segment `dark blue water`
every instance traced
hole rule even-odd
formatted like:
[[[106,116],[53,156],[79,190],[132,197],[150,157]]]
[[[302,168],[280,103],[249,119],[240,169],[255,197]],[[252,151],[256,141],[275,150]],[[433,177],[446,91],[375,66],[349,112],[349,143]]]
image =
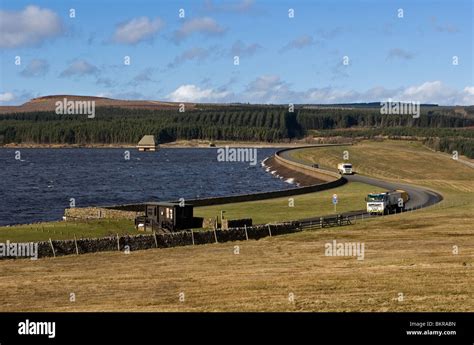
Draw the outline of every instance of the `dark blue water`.
[[[0,149],[0,225],[36,222],[61,219],[65,208],[69,207],[70,199],[74,197],[76,207],[108,205],[168,200],[187,199],[268,191],[295,187],[266,172],[259,163],[274,153],[276,149],[258,149],[258,165],[252,166],[245,162],[218,162],[216,148],[202,149],[161,149],[156,152],[139,152],[135,149],[5,149]],[[125,150],[130,151],[130,160],[123,159]],[[15,151],[20,151],[21,160],[15,159]]]

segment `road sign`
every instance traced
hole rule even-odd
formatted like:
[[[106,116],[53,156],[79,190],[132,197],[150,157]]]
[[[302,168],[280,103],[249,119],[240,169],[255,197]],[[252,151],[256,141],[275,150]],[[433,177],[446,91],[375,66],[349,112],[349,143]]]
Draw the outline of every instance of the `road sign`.
[[[337,211],[336,206],[338,202],[338,198],[337,194],[333,194],[332,198],[332,202],[334,206],[334,212],[336,213]]]

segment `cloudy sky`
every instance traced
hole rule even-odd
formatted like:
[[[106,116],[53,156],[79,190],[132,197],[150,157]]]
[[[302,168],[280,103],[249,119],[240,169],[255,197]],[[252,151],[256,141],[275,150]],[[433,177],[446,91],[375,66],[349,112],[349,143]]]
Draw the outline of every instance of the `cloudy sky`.
[[[0,4],[0,56],[1,62],[0,105],[21,104],[33,97],[55,94],[91,95],[125,99],[144,99],[201,102],[299,103],[333,103],[382,101],[387,99],[445,104],[474,104],[473,59],[473,2],[469,0],[438,1],[418,0],[362,0],[358,1],[306,0],[259,0],[214,1],[208,0],[179,1],[125,0],[40,1],[2,0]]]

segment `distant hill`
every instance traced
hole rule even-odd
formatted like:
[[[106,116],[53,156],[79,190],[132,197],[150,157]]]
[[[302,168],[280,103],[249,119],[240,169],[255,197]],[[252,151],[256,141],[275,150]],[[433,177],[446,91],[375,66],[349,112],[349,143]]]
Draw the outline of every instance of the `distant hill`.
[[[19,106],[0,106],[0,114],[46,111],[54,111],[56,107],[55,103],[64,99],[76,101],[95,101],[95,107],[116,107],[130,109],[165,110],[176,110],[181,102],[173,102],[146,100],[122,100],[103,97],[72,95],[50,95],[31,99],[31,100]],[[186,110],[198,109],[204,109],[226,107],[236,107],[243,108],[247,107],[276,108],[288,107],[288,104],[261,104],[239,103],[189,103],[183,102],[186,106]],[[380,108],[380,102],[369,102],[367,103],[347,103],[325,104],[295,104],[295,108],[312,109],[343,109]],[[438,107],[438,104],[421,104],[421,107]]]
[[[54,111],[56,107],[55,105],[57,101],[63,101],[65,97],[69,101],[95,101],[95,107],[116,107],[132,109],[163,110],[168,110],[177,109],[180,103],[143,100],[121,100],[102,97],[69,95],[51,95],[42,97],[35,98],[19,106],[0,106],[0,114],[45,111]],[[186,109],[193,109],[196,105],[192,103],[186,103]]]

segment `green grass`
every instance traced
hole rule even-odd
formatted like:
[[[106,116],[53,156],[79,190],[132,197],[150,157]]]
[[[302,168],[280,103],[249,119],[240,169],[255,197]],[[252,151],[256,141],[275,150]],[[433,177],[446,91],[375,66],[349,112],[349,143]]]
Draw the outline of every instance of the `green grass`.
[[[196,208],[194,212],[195,216],[209,218],[219,216],[221,209],[225,211],[225,217],[229,219],[252,218],[254,224],[261,224],[302,219],[316,216],[320,216],[334,214],[334,207],[332,203],[332,196],[335,192],[338,196],[337,213],[350,211],[364,209],[366,205],[364,199],[368,193],[384,191],[382,189],[361,183],[349,183],[340,187],[324,191],[294,196],[257,201],[236,203],[210,206]],[[289,207],[289,199],[294,198],[294,207]]]
[[[355,171],[360,174],[394,180],[402,179],[432,186],[435,181],[453,181],[464,184],[471,183],[472,169],[454,161],[445,155],[433,152],[425,147],[419,142],[413,141],[398,141],[388,140],[382,142],[364,141],[354,146],[339,146],[315,148],[307,148],[294,151],[289,154],[296,158],[312,163],[318,163],[324,167],[328,167],[333,170],[337,170],[337,164],[343,162],[343,154],[346,150],[350,156],[348,162],[352,163]]]
[[[195,216],[208,218],[220,215],[220,210],[226,210],[225,216],[229,219],[252,218],[254,224],[264,224],[274,222],[288,221],[317,216],[322,216],[334,213],[334,207],[331,201],[334,193],[338,194],[337,213],[366,208],[364,198],[366,194],[383,190],[361,183],[351,183],[337,188],[325,191],[296,196],[249,202],[236,203],[195,208],[194,212]],[[5,227],[0,227],[0,241],[24,242],[29,241],[44,241],[50,238],[54,240],[73,239],[75,234],[77,238],[88,238],[103,237],[117,234],[138,234],[134,227],[133,221],[122,219],[111,219],[109,220],[96,220],[72,222],[49,222],[36,224]],[[288,206],[290,197],[294,199],[293,207]]]
[[[117,234],[138,234],[134,227],[133,221],[124,219],[103,219],[101,220],[95,220],[75,222],[50,222],[27,225],[21,225],[6,227],[0,227],[0,243],[9,240],[13,242],[38,241],[44,241],[49,239],[56,240],[73,239],[75,234],[77,238],[86,238],[103,237]]]

